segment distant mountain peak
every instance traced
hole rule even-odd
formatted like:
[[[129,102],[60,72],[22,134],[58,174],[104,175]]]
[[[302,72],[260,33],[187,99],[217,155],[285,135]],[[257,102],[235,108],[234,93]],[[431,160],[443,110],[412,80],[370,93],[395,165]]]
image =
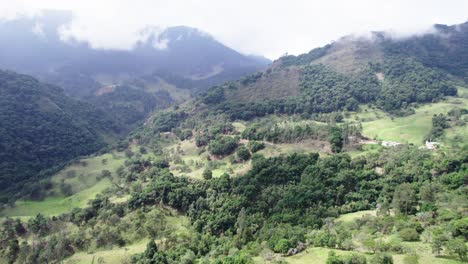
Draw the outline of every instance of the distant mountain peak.
[[[151,25],[141,29],[134,45],[131,49],[117,49],[93,48],[89,42],[76,40],[68,27],[73,20],[72,12],[44,11],[41,15],[34,17],[18,17],[12,20],[0,21],[0,68],[10,69],[32,75],[42,80],[62,86],[69,95],[84,96],[94,94],[96,88],[109,83],[114,84],[113,80],[122,81],[122,75],[127,80],[153,75],[164,79],[168,82],[181,88],[195,89],[206,89],[211,86],[235,79],[263,68],[268,64],[267,60],[254,59],[238,52],[218,41],[209,34],[199,29],[187,26],[161,27]]]

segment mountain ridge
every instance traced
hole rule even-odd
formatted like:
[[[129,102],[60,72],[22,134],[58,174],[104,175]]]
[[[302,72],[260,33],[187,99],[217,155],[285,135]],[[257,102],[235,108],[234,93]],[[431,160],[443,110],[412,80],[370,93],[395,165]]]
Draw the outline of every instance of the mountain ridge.
[[[30,18],[21,17],[13,20],[0,21],[0,36],[7,37],[0,46],[1,67],[34,76],[42,80],[62,86],[69,95],[81,97],[89,95],[103,84],[95,77],[100,74],[106,74],[118,76],[128,75],[128,80],[150,74],[158,75],[158,72],[168,72],[190,83],[192,89],[205,89],[209,86],[226,80],[238,78],[244,74],[263,68],[269,61],[256,59],[242,54],[230,48],[219,42],[210,35],[197,29],[185,26],[169,27],[161,31],[150,27],[146,27],[146,32],[140,41],[136,42],[131,50],[95,49],[87,42],[79,41],[73,38],[64,39],[60,32],[61,28],[71,22],[72,16],[71,12],[51,11],[45,11],[42,16]],[[218,72],[213,72],[212,68],[222,65],[223,69]],[[191,75],[205,76],[205,78],[191,79]]]

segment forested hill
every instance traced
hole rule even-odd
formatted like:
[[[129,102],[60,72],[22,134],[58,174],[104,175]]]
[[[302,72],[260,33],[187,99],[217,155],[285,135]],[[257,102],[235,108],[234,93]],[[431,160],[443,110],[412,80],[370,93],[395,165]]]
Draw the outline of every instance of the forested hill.
[[[359,104],[372,104],[385,111],[397,115],[405,115],[412,112],[411,108],[417,104],[429,103],[439,100],[444,96],[456,94],[456,83],[466,82],[468,66],[466,65],[468,53],[468,23],[455,26],[435,25],[435,32],[403,39],[395,39],[382,32],[373,34],[372,38],[348,36],[323,47],[312,50],[308,53],[297,56],[285,56],[276,61],[268,69],[210,89],[203,98],[203,102],[229,115],[234,119],[247,119],[272,113],[303,114],[327,113],[346,110],[356,110]]]
[[[407,37],[395,37],[391,34],[386,32],[372,32],[370,37],[348,36],[342,38],[337,41],[323,47],[317,48],[312,50],[308,53],[297,56],[287,56],[280,58],[278,62],[285,66],[296,65],[316,64],[322,63],[342,73],[355,73],[364,70],[366,65],[370,62],[378,62],[382,63],[386,60],[393,57],[403,57],[410,58],[422,64],[427,67],[435,68],[464,79],[468,74],[468,22],[451,26],[439,24],[434,25],[430,32],[423,34],[418,34]]]
[[[120,132],[115,122],[102,111],[98,110],[90,105],[67,97],[59,87],[44,84],[31,77],[7,71],[0,71],[0,188],[4,200],[25,183],[31,183],[22,189],[22,193],[33,197],[42,188],[40,178],[56,167],[78,156],[93,153],[105,145],[104,131],[107,138]]]

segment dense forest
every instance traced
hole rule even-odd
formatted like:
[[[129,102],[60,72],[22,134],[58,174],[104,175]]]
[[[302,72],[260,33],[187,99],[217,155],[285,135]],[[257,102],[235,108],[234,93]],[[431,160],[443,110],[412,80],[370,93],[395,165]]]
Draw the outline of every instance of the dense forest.
[[[1,199],[2,203],[21,195],[25,195],[31,198],[40,198],[41,189],[47,188],[47,183],[41,180],[66,162],[79,156],[94,153],[105,145],[104,136],[112,137],[119,134],[119,126],[103,111],[97,109],[89,104],[68,98],[60,88],[42,83],[28,76],[0,70],[0,179]]]
[[[116,122],[121,126],[122,130],[127,132],[131,130],[147,117],[149,113],[155,110],[164,108],[172,104],[173,100],[169,93],[164,91],[158,91],[154,93],[147,92],[139,88],[133,87],[129,85],[118,85],[111,92],[88,98],[88,101],[103,111],[111,115]]]

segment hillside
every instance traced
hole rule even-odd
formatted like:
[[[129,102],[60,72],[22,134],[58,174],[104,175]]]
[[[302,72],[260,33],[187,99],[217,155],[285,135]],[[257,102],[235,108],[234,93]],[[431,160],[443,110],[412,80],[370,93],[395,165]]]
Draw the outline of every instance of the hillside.
[[[2,202],[15,198],[11,194],[15,193],[19,196],[26,195],[32,198],[40,198],[42,188],[48,188],[40,180],[58,168],[65,162],[82,155],[88,155],[105,146],[106,141],[111,140],[118,135],[119,129],[114,120],[108,117],[106,113],[88,104],[67,97],[60,88],[42,83],[31,77],[5,71],[0,71],[0,140],[0,176],[0,182]]]
[[[463,84],[466,77],[465,57],[468,52],[465,41],[468,37],[468,22],[460,25],[450,26],[436,25],[432,33],[397,40],[384,32],[374,32],[371,37],[346,36],[330,44],[298,56],[286,56],[277,60],[266,70],[244,77],[239,80],[214,87],[206,94],[204,102],[217,107],[234,118],[247,119],[272,113],[305,114],[327,113],[346,110],[350,111],[357,110],[358,104],[372,104],[385,111],[397,115],[404,115],[413,111],[410,109],[418,104],[434,102],[445,96],[452,96],[456,94],[456,84]]]
[[[266,69],[212,87],[192,99],[167,80],[175,75],[142,76],[131,81],[99,88],[93,96],[87,98],[120,124],[133,124],[143,116],[134,113],[162,106],[113,148],[74,161],[59,169],[44,183],[43,200],[37,201],[24,196],[0,210],[0,262],[21,263],[96,263],[171,264],[175,263],[258,264],[311,263],[326,264],[466,264],[468,249],[467,154],[468,88],[463,76],[463,60],[449,66],[440,61],[436,64],[429,64],[456,50],[459,58],[464,58],[468,51],[463,49],[463,31],[451,32],[454,27],[436,26],[447,30],[447,35],[430,34],[401,40],[391,39],[383,33],[374,33],[373,39],[347,37],[303,55],[282,57]],[[425,46],[413,53],[409,47],[423,39],[440,37],[439,41],[452,39],[454,48]],[[154,86],[153,80],[162,84],[180,97],[164,105],[171,97]],[[11,78],[26,79],[40,87],[40,83],[27,77],[8,73]],[[71,105],[78,102],[58,93],[60,99]],[[201,75],[190,73],[187,67],[183,74],[192,74],[192,79],[199,79]],[[158,94],[156,98],[147,98],[142,91]],[[422,55],[440,54],[433,61]],[[88,124],[83,116],[81,129]],[[15,98],[15,92],[5,98]],[[438,51],[428,53],[425,48]],[[161,98],[157,105],[151,103]]]

